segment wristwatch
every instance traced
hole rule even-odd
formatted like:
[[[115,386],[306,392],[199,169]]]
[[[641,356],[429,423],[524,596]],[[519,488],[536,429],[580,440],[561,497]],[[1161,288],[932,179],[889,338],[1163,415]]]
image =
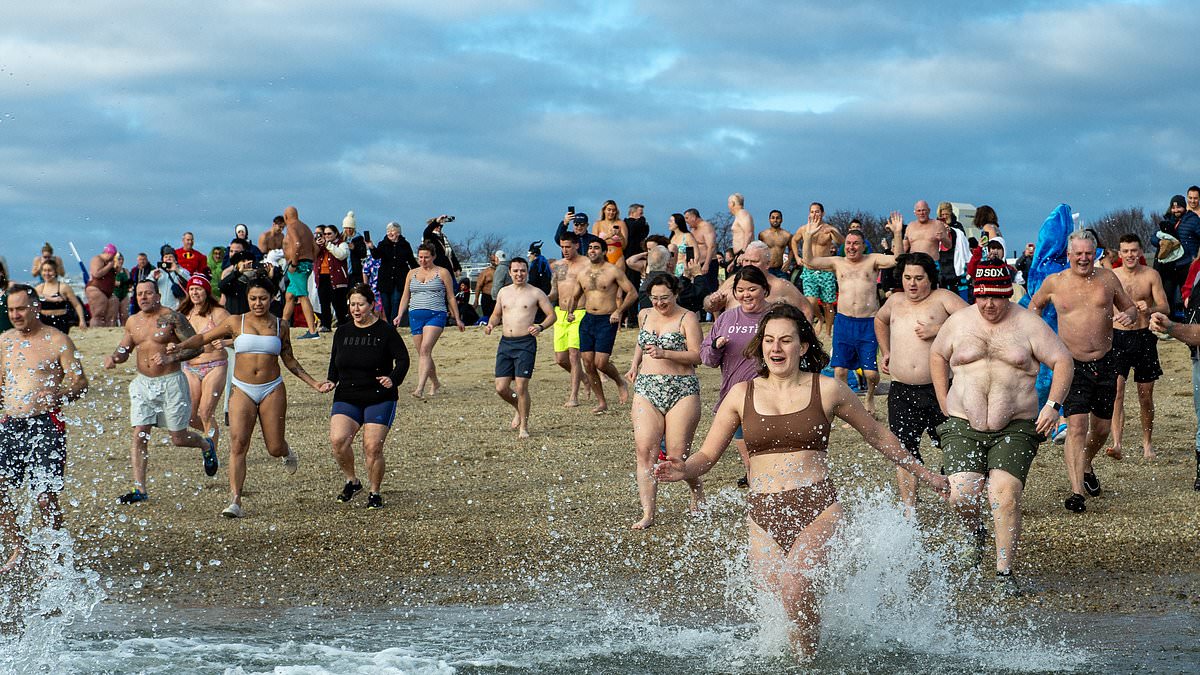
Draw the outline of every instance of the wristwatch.
[[[1061,415],[1063,407],[1061,403],[1053,401],[1048,399],[1046,404],[1052,407],[1055,411],[1057,413]]]

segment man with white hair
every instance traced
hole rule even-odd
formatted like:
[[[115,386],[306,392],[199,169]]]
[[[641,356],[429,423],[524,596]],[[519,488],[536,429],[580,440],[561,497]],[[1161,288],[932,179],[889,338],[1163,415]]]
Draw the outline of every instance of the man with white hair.
[[[743,254],[750,243],[755,240],[755,230],[753,218],[744,206],[744,197],[739,192],[729,195],[727,202],[728,209],[733,218],[731,230],[735,262]]]
[[[768,301],[775,303],[784,303],[792,305],[801,310],[811,322],[814,308],[792,283],[768,272],[771,259],[771,248],[763,241],[755,241],[748,244],[741,260],[743,266],[756,266],[766,274],[769,286]],[[704,298],[704,309],[716,316],[722,312],[732,298],[734,277],[730,276],[719,289]]]
[[[496,266],[491,287],[491,295],[494,301],[497,299],[499,291],[503,287],[512,283],[509,273],[509,267],[506,253],[502,250],[497,250],[494,254],[496,262]]]
[[[1039,314],[1052,302],[1059,315],[1059,336],[1074,358],[1074,378],[1069,392],[1063,402],[1049,401],[1055,406],[1061,408],[1068,425],[1064,455],[1071,491],[1064,503],[1066,509],[1080,514],[1086,510],[1084,491],[1094,497],[1100,494],[1100,485],[1091,462],[1109,437],[1116,394],[1116,364],[1112,352],[1114,323],[1126,328],[1134,326],[1138,316],[1137,309],[1115,274],[1110,270],[1095,265],[1096,240],[1090,232],[1079,230],[1071,234],[1068,241],[1068,268],[1048,277],[1031,299],[1029,309]]]

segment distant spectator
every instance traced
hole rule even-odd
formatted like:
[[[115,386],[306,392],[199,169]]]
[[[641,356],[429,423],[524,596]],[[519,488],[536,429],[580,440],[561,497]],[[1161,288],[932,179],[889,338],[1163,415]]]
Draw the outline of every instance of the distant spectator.
[[[376,278],[377,290],[386,319],[391,323],[398,316],[400,300],[404,290],[404,283],[409,271],[417,266],[412,247],[402,235],[401,226],[395,222],[389,222],[386,227],[386,237],[377,244],[367,240],[365,242],[373,258],[380,262]]]
[[[60,278],[66,274],[62,258],[54,254],[54,248],[49,242],[45,242],[41,250],[41,255],[34,258],[31,267],[31,276],[35,278],[41,278],[41,266],[44,261],[49,260],[55,262],[57,274]]]
[[[193,233],[185,232],[182,238],[182,246],[174,251],[177,265],[187,271],[189,276],[197,274],[209,274],[207,259],[202,253],[194,248],[195,239]]]
[[[461,275],[462,269],[458,259],[448,239],[442,231],[445,224],[454,220],[452,216],[442,215],[427,221],[427,225],[423,233],[423,241],[430,243],[434,254],[434,264],[448,270],[455,276]]]

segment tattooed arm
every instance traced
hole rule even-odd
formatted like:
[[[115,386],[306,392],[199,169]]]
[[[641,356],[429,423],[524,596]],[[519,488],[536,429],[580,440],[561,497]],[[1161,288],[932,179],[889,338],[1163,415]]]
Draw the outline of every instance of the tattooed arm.
[[[174,310],[170,310],[163,319],[173,330],[180,343],[176,348],[163,355],[163,362],[168,363],[191,360],[202,353],[205,342],[201,338],[199,346],[191,346],[185,347],[183,343],[187,342],[196,335],[194,328],[185,316]]]

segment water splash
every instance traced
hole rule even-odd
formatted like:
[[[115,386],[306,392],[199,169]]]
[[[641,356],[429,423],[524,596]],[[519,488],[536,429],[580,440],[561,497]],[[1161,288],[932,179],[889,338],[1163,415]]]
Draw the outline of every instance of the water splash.
[[[28,526],[34,521],[35,500],[27,499],[18,516],[18,523],[27,534],[26,550],[20,563],[12,570],[0,575],[0,672],[58,672],[67,632],[78,622],[90,617],[94,609],[105,597],[98,574],[82,564],[77,555],[73,539],[67,531]]]

